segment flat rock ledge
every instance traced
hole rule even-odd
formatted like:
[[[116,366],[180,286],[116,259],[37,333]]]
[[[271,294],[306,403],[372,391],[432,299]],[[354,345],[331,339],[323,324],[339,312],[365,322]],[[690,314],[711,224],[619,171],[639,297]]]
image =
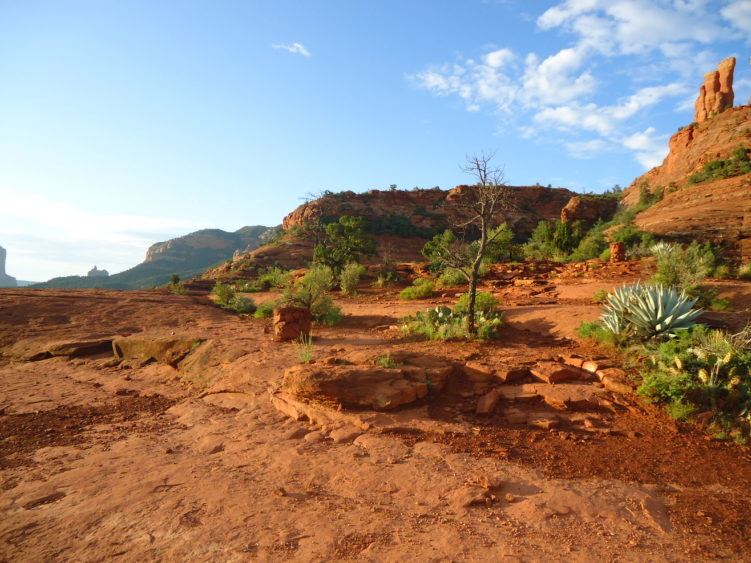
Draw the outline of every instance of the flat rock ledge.
[[[413,403],[427,396],[430,391],[440,391],[444,386],[449,376],[455,369],[451,364],[440,367],[428,367],[411,363],[398,364],[391,368],[382,367],[370,364],[339,364],[325,360],[320,364],[311,364],[294,366],[286,370],[281,386],[281,391],[298,399],[329,406],[334,408],[367,409],[380,411],[391,410]]]

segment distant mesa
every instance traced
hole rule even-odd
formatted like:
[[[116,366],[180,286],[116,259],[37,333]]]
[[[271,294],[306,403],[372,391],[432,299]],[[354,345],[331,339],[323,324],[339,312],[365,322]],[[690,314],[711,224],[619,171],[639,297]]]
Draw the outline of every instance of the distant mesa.
[[[101,270],[95,265],[92,269],[88,271],[87,276],[88,277],[109,277],[109,272],[105,269],[101,269]]]
[[[246,251],[254,249],[264,242],[276,229],[263,226],[246,226],[232,233],[217,229],[205,229],[166,241],[156,243],[148,249],[144,262],[124,271],[109,275],[106,270],[95,267],[84,276],[73,276],[54,278],[43,283],[34,284],[34,288],[90,288],[135,289],[147,288],[166,284],[174,274],[184,279],[200,274],[208,268],[232,259],[236,250]]]
[[[6,274],[5,268],[6,262],[7,253],[5,249],[0,246],[0,287],[17,287],[17,282],[15,278]]]
[[[729,57],[720,62],[717,69],[705,74],[704,82],[700,88],[698,98],[695,104],[695,122],[700,123],[732,107],[734,102],[733,80],[736,61],[735,57]]]

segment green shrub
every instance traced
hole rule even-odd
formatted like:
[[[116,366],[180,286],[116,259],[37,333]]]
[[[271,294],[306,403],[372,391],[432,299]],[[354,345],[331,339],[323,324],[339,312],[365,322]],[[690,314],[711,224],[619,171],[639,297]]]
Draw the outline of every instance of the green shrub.
[[[401,280],[394,263],[387,257],[385,257],[382,263],[373,286],[379,288],[383,288],[391,285]]]
[[[402,290],[399,295],[401,299],[410,300],[423,299],[432,297],[434,289],[434,283],[430,280],[426,278],[418,278],[414,280],[413,285]]]
[[[611,236],[612,242],[622,242],[627,250],[633,249],[641,246],[647,248],[654,244],[655,240],[652,234],[640,230],[632,223],[628,223],[616,231]]]
[[[226,304],[222,305],[223,308],[240,314],[253,314],[256,310],[255,302],[251,299],[234,295]]]
[[[609,244],[604,235],[604,230],[605,224],[601,222],[597,222],[599,223],[592,227],[582,239],[576,248],[568,258],[572,261],[583,261],[601,257],[602,253],[607,250],[609,260]]]
[[[258,319],[267,318],[272,318],[274,309],[278,306],[277,302],[273,301],[268,301],[262,303],[258,305],[254,314],[254,317]]]
[[[678,421],[685,422],[697,411],[697,407],[689,403],[688,404],[681,401],[675,401],[667,404],[667,410],[670,417]]]
[[[235,296],[235,292],[232,287],[225,283],[217,282],[212,289],[212,293],[215,297],[216,302],[221,306],[227,305]]]
[[[554,260],[560,253],[553,242],[555,232],[555,228],[553,223],[546,221],[540,221],[532,233],[529,240],[523,245],[522,249],[525,257],[532,260]]]
[[[383,368],[389,369],[393,369],[397,367],[397,362],[392,358],[391,358],[389,353],[378,357],[376,361],[377,365]]]
[[[499,303],[495,296],[492,293],[479,291],[476,293],[475,306],[476,312],[481,313],[490,314],[496,311]],[[459,298],[454,308],[454,312],[461,315],[465,315],[468,314],[469,301],[469,293],[464,293]]]
[[[340,282],[341,291],[346,294],[351,295],[355,295],[361,277],[368,271],[363,265],[353,262],[351,262],[344,267],[341,273]]]
[[[323,229],[321,242],[314,247],[313,256],[314,263],[329,267],[337,275],[348,262],[357,262],[363,256],[370,256],[375,254],[376,246],[375,240],[364,233],[364,218],[344,215],[336,221],[326,224]]]
[[[716,279],[720,279],[722,280],[727,279],[731,279],[733,276],[731,268],[728,264],[718,264],[714,269],[712,273],[712,277]]]
[[[443,288],[448,288],[466,284],[467,280],[463,273],[459,270],[455,268],[445,268],[438,278],[438,287]]]
[[[423,312],[419,312],[414,315],[403,320],[402,329],[406,334],[420,335],[430,340],[455,340],[472,338],[467,329],[467,319],[466,314],[458,313],[445,306],[438,306],[433,309],[429,309]],[[478,311],[476,316],[477,338],[485,340],[498,337],[498,331],[502,325],[502,314],[498,312],[484,313]]]
[[[711,411],[715,422],[729,435],[741,441],[748,439],[751,426],[751,326],[736,334],[696,326],[690,330],[682,332],[674,339],[646,348],[649,357],[642,370],[643,382],[637,391],[653,402],[666,404],[670,415],[678,419],[690,419],[694,412]]]
[[[187,293],[187,289],[184,284],[178,281],[177,283],[169,283],[169,289],[172,294],[179,295],[184,295]]]
[[[751,165],[750,150],[743,147],[738,147],[734,153],[726,159],[718,159],[705,164],[701,171],[690,176],[688,180],[690,184],[694,184],[712,180],[721,179],[751,173]]]
[[[280,267],[274,266],[260,271],[255,284],[259,291],[268,291],[273,288],[282,289],[287,285],[289,278],[290,272]]]
[[[487,245],[486,252],[483,260],[487,263],[497,263],[514,261],[520,257],[521,253],[521,249],[514,242],[514,233],[505,222],[499,226],[489,231],[488,236],[489,241]]]
[[[716,261],[716,257],[711,245],[698,243],[694,241],[686,249],[678,245],[665,243],[653,245],[652,252],[656,258],[657,272],[651,280],[655,283],[693,294],[698,290],[699,286],[714,269]]]
[[[751,279],[751,261],[739,267],[737,277],[740,279]]]
[[[332,303],[328,303],[322,313],[313,316],[320,323],[327,326],[333,326],[339,324],[344,318],[344,316],[341,308]]]
[[[726,298],[716,297],[712,299],[709,305],[709,309],[716,312],[720,312],[727,311],[731,310],[731,301]]]
[[[181,280],[179,275],[173,273],[170,279],[170,284],[174,286],[180,284]]]
[[[326,292],[332,289],[334,281],[334,275],[330,267],[318,265],[312,268],[301,278],[294,283],[289,282],[284,291],[282,302],[285,304],[305,308],[311,311],[312,319],[325,324],[335,324],[342,319],[341,311]]]
[[[600,260],[606,261],[610,261],[611,256],[611,252],[609,247],[602,251],[602,252],[599,256]]]
[[[596,303],[600,304],[604,304],[607,300],[608,292],[603,289],[599,289],[593,296],[593,301]]]
[[[577,333],[581,338],[594,340],[603,344],[611,345],[615,345],[615,339],[613,333],[609,331],[598,321],[581,323],[577,329]]]
[[[308,334],[308,335],[301,334],[295,342],[295,346],[298,356],[299,363],[306,364],[312,363],[314,356],[314,352],[312,339],[312,335]]]
[[[577,248],[583,237],[581,221],[569,222],[553,221],[555,222],[540,221],[532,233],[528,242],[523,245],[522,250],[526,258],[534,260],[564,260],[573,249]]]

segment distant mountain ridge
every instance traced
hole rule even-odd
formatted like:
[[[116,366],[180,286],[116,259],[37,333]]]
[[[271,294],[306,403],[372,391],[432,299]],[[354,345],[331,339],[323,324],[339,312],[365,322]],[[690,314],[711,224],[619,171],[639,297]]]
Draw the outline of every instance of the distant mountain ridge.
[[[232,258],[235,252],[247,252],[256,248],[265,242],[269,233],[275,231],[275,227],[257,226],[247,226],[230,233],[219,229],[204,229],[179,237],[151,245],[147,251],[144,262],[122,272],[105,277],[71,276],[54,278],[46,282],[34,284],[32,288],[91,288],[136,289],[147,288],[167,283],[174,273],[184,279],[197,275],[212,266]]]

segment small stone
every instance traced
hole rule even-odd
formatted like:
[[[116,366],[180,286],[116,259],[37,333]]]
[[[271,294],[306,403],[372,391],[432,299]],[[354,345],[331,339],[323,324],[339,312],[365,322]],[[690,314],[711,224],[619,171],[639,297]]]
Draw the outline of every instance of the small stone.
[[[581,369],[585,359],[580,356],[576,355],[571,355],[569,356],[563,356],[559,358],[564,364]]]
[[[495,409],[500,398],[500,394],[495,388],[481,397],[477,403],[475,411],[477,415],[490,415]]]
[[[487,365],[473,360],[465,364],[464,369],[464,373],[466,374],[470,381],[483,381],[492,378],[494,375],[494,369]]]
[[[510,368],[500,369],[495,372],[495,376],[503,382],[506,383],[512,383],[524,379],[528,377],[530,373],[529,369],[525,367],[521,368]]]
[[[582,365],[582,369],[586,371],[594,374],[601,368],[605,367],[601,362],[592,360],[584,361]]]
[[[309,431],[305,428],[294,426],[286,431],[281,438],[284,440],[300,439],[309,434]]]
[[[517,499],[513,494],[509,493],[507,493],[504,498],[507,502],[512,503],[516,501]]]
[[[531,374],[538,379],[547,383],[555,383],[580,379],[580,372],[578,369],[556,362],[545,361],[547,362],[538,362],[535,366],[530,369]]]
[[[627,376],[625,371],[621,369],[612,367],[605,367],[601,366],[595,373],[600,380],[607,376],[618,379],[626,379]]]
[[[632,393],[632,387],[625,381],[621,379],[609,376],[602,377],[602,383],[605,389],[612,392],[625,395]]]
[[[325,436],[323,432],[319,431],[314,431],[306,434],[303,438],[303,440],[309,443],[318,443],[324,440]]]
[[[362,429],[352,426],[346,426],[332,431],[329,435],[335,443],[348,443],[353,441],[363,433]]]

